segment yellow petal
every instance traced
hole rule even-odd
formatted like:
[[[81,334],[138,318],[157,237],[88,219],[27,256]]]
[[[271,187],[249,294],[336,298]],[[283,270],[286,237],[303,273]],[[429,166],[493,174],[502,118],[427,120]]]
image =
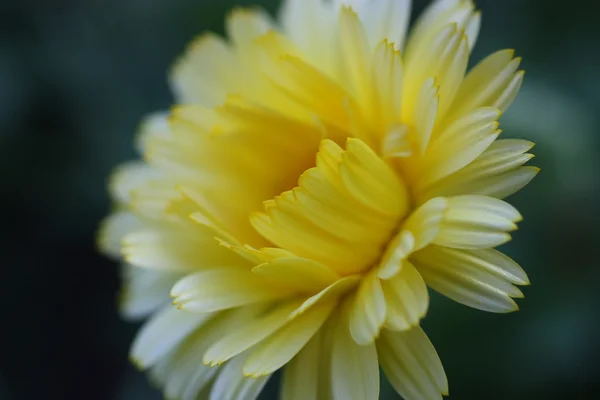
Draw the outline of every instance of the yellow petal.
[[[216,341],[206,352],[203,359],[204,364],[219,365],[250,348],[278,330],[289,320],[290,315],[302,302],[298,300],[293,300],[279,305],[267,304],[269,305],[259,307],[254,318],[249,321],[245,321],[242,326],[234,327],[230,332],[226,332],[223,337]]]
[[[415,250],[415,238],[411,232],[407,230],[403,230],[391,240],[386,250],[378,267],[378,277],[382,279],[388,279],[395,275],[399,272],[403,265],[404,260]],[[420,237],[421,241],[427,242],[428,238]]]
[[[521,166],[533,158],[533,154],[523,153],[533,147],[533,143],[526,141],[513,139],[495,141],[490,147],[471,163],[467,166],[449,178],[452,179],[456,176],[460,176],[466,179],[478,179],[484,176],[491,176],[513,170]]]
[[[426,47],[432,36],[440,29],[444,26],[450,24],[456,24],[457,29],[464,29],[468,36],[470,48],[472,48],[477,38],[478,31],[477,26],[477,19],[473,16],[477,14],[474,9],[474,3],[470,0],[436,0],[429,5],[415,23],[412,29],[408,39],[405,55],[405,59],[411,61],[415,54],[421,49]]]
[[[288,55],[283,55],[278,58],[277,67],[281,72],[273,78],[276,85],[299,105],[303,106],[312,118],[317,117],[327,128],[328,136],[332,138],[339,139],[346,135],[350,129],[350,113],[356,113],[357,107],[347,88],[301,58]],[[334,134],[336,130],[340,131],[341,135]]]
[[[173,284],[181,278],[181,274],[146,269],[133,266],[129,264],[123,264],[121,268],[123,281],[121,291],[119,294],[119,311],[122,317],[127,320],[138,320],[147,316],[162,306],[168,303],[169,298],[168,294]]]
[[[436,82],[439,86],[439,100],[438,119],[441,119],[446,113],[452,103],[453,99],[463,80],[466,71],[468,60],[468,40],[463,31],[459,31],[448,44],[442,55],[441,61],[441,72],[437,75]]]
[[[122,241],[122,253],[125,259],[133,265],[146,268],[179,271],[194,271],[218,265],[223,266],[239,265],[243,263],[238,256],[219,246],[215,240],[205,232],[198,231],[194,234],[189,231],[164,228],[158,228],[140,230],[127,234]]]
[[[144,229],[144,224],[136,216],[129,212],[124,211],[113,213],[102,222],[98,234],[98,245],[101,251],[107,255],[115,259],[119,259],[121,256],[121,240],[127,235],[133,232]]]
[[[170,179],[163,179],[161,180],[151,181],[131,191],[130,196],[130,209],[143,220],[156,222],[160,225],[164,225],[168,226],[172,224],[180,225],[182,224],[190,226],[189,222],[185,216],[178,215],[174,210],[173,205],[182,200],[182,195],[176,188]]]
[[[178,103],[200,104],[208,106],[214,106],[224,102],[229,92],[236,92],[240,83],[235,67],[239,62],[235,53],[222,37],[209,33],[201,36],[192,42],[184,54],[176,63],[170,74],[171,89],[174,93]]]
[[[269,262],[278,258],[285,258],[296,257],[295,254],[279,248],[266,248],[256,249],[251,246],[247,245],[233,244],[224,240],[217,239],[220,245],[239,255],[247,260],[252,264],[257,265]]]
[[[200,398],[210,389],[210,385],[219,372],[216,368],[212,368],[195,363],[191,366],[188,364],[185,365],[185,371],[181,371],[182,364],[175,362],[169,369],[171,373],[164,388],[164,394],[165,398],[190,400]]]
[[[396,125],[389,129],[381,145],[381,153],[383,157],[387,159],[392,158],[403,158],[413,156],[413,147],[410,139],[408,126],[404,125]]]
[[[337,26],[334,22],[337,16],[337,10],[331,3],[320,0],[284,0],[279,17],[284,32],[303,52],[311,64],[316,66],[330,76],[335,77],[338,73],[339,63],[337,51],[338,39],[336,33]]]
[[[414,326],[419,324],[420,319],[424,317],[427,311],[429,303],[429,295],[424,281],[420,274],[410,262],[405,261],[401,271],[389,280],[382,281],[382,286],[385,297],[387,314],[385,323],[388,328],[394,330],[406,330]]]
[[[516,93],[514,83],[511,90],[506,90],[509,88],[521,61],[521,58],[513,58],[514,50],[503,50],[492,54],[480,62],[468,73],[460,87],[453,103],[452,107],[447,116],[447,120],[451,121],[458,118],[474,109],[482,107],[494,107],[504,111],[508,106],[511,99],[512,95]],[[500,102],[498,100],[501,98],[507,99]]]
[[[424,154],[428,146],[434,127],[437,116],[439,103],[439,87],[437,87],[434,79],[430,78],[425,81],[421,88],[417,102],[416,115],[414,125],[415,136],[419,146],[420,153]]]
[[[291,316],[294,317],[305,312],[318,304],[339,298],[353,289],[362,281],[362,277],[358,275],[354,275],[350,276],[347,276],[340,279],[317,294],[307,299]]]
[[[164,387],[164,396],[169,398],[192,399],[197,398],[203,390],[208,389],[209,383],[220,370],[218,367],[213,369],[202,365],[202,354],[206,346],[205,342],[207,339],[206,334],[210,335],[212,330],[219,318],[212,318],[212,319],[204,324],[190,335],[178,343],[176,347],[156,363],[150,371],[150,377],[153,384]]]
[[[406,243],[407,248],[415,251],[424,247],[431,243],[438,235],[440,230],[443,215],[448,206],[448,201],[444,198],[435,198],[430,200],[415,210],[407,219],[402,226],[402,231],[409,231],[414,239],[414,245],[410,246]]]
[[[360,345],[352,338],[348,326],[348,306],[341,310],[342,316],[337,321],[332,339],[332,357],[331,372],[333,398],[340,399],[370,400],[379,398],[379,369],[376,349],[374,343]]]
[[[434,241],[435,244],[455,248],[469,249],[494,247],[509,241],[511,237],[507,232],[517,229],[516,223],[523,218],[516,209],[504,201],[490,197],[473,195],[464,195],[448,198],[448,208],[445,212],[439,232]]]
[[[347,142],[347,150],[344,154],[340,166],[340,175],[347,190],[358,200],[368,207],[376,207],[379,212],[392,216],[403,215],[407,212],[409,200],[407,190],[392,169],[383,162],[365,143],[358,139],[349,138]]]
[[[536,167],[525,166],[509,172],[500,175],[483,178],[466,186],[466,190],[470,193],[474,193],[487,196],[494,197],[501,199],[505,198],[517,192],[533,180],[533,179],[540,171],[540,169]]]
[[[174,304],[185,310],[200,312],[208,312],[227,309],[285,297],[288,291],[284,288],[274,285],[244,267],[222,267],[218,269],[209,269],[186,277],[176,283],[171,291],[171,295],[174,299]]]
[[[249,353],[243,355],[236,357],[225,365],[215,381],[210,392],[209,400],[232,400],[247,399],[251,400],[256,399],[268,381],[271,375],[252,378],[246,377],[242,373],[244,365],[248,359]]]
[[[487,149],[500,133],[497,129],[499,125],[497,121],[500,115],[499,110],[491,108],[478,109],[453,123],[433,140],[425,156],[421,161],[420,171],[421,175],[417,183],[419,190],[428,187],[441,179],[466,166]]]
[[[505,112],[512,103],[516,97],[521,87],[525,72],[523,71],[518,71],[513,77],[504,90],[496,100],[493,104],[493,106]]]
[[[527,276],[518,265],[507,257],[492,249],[478,250],[458,250],[435,246],[431,246],[412,256],[427,284],[437,291],[465,305],[486,311],[503,313],[515,311],[519,308],[511,298],[519,298],[523,296],[520,290],[512,285],[528,283]]]
[[[315,118],[315,110],[307,111],[298,99],[302,82],[295,81],[305,77],[306,71],[297,72],[292,68],[290,60],[297,60],[292,45],[287,43],[282,36],[271,31],[257,41],[256,45],[260,51],[260,68],[266,76],[264,84],[255,83],[258,87],[252,89],[243,96],[230,96],[225,104],[217,110],[224,120],[232,124],[233,133],[246,137],[246,141],[254,144],[253,152],[269,152],[270,156],[275,157],[290,156],[289,151],[282,154],[276,154],[277,148],[289,150],[289,146],[293,146],[297,150],[311,148],[310,156],[314,158],[314,153],[319,141],[323,135],[323,128]],[[290,132],[287,136],[279,134],[282,129]],[[258,95],[251,90],[262,90]],[[266,131],[263,126],[271,126]],[[294,94],[287,93],[288,90]]]
[[[227,382],[227,391],[223,393],[224,398],[227,392],[235,397],[235,393],[242,393],[247,389],[252,388],[255,383],[242,379],[241,366],[230,376],[228,368],[215,367],[211,368],[202,364],[203,355],[210,345],[220,338],[226,332],[244,325],[254,309],[243,308],[230,311],[220,312],[182,341],[175,349],[160,360],[150,372],[155,384],[165,386],[164,395],[169,398],[175,398],[185,400],[189,400],[208,397],[215,375],[219,381],[223,376]],[[247,354],[243,354],[231,361],[228,365],[243,362]],[[223,382],[221,382],[215,392],[221,392]],[[259,385],[258,391],[263,387]]]
[[[377,352],[380,364],[386,376],[396,391],[406,400],[433,400],[442,399],[442,394],[448,395],[448,382],[440,360],[430,341],[420,327],[415,327],[410,330],[401,332],[395,332],[384,330],[381,337],[377,342]]]
[[[299,315],[268,338],[251,350],[251,354],[244,365],[243,372],[245,376],[258,377],[272,373],[290,361],[308,342],[318,330],[328,317],[336,305],[338,301],[332,300],[316,305],[302,314]]]
[[[339,16],[339,37],[343,61],[345,68],[346,87],[354,96],[360,104],[365,105],[370,101],[370,87],[368,78],[371,68],[370,63],[372,54],[363,25],[355,11],[351,8],[347,6],[342,6]]]
[[[496,140],[485,151],[471,163],[462,169],[439,181],[428,189],[420,193],[421,199],[439,196],[451,196],[465,194],[476,194],[494,197],[505,197],[498,195],[505,188],[509,190],[506,195],[519,189],[531,180],[526,180],[528,173],[524,174],[523,179],[519,179],[522,173],[528,171],[531,167],[524,170],[520,167],[534,156],[525,152],[533,148],[533,143],[527,141],[515,139]],[[513,188],[523,182],[520,187]],[[530,174],[532,178],[534,174]]]
[[[226,29],[229,37],[240,50],[244,50],[250,47],[252,41],[266,32],[273,27],[273,23],[268,15],[264,10],[256,8],[252,9],[248,8],[235,8],[230,14],[226,22]]]
[[[411,0],[382,0],[374,1],[352,0],[336,0],[337,2],[351,5],[358,15],[365,27],[365,30],[371,46],[373,49],[382,39],[388,39],[394,46],[398,50],[403,48],[410,15],[411,4]]]
[[[481,12],[477,11],[469,16],[468,20],[465,24],[465,35],[467,36],[468,40],[469,47],[469,51],[472,51],[474,47],[478,37],[481,25]]]
[[[117,168],[110,178],[109,187],[111,194],[115,201],[122,204],[128,204],[132,200],[131,195],[133,191],[145,186],[150,182],[160,179],[161,175],[157,170],[142,162],[135,161],[123,164]]]
[[[207,389],[211,380],[215,377],[219,369],[213,369],[207,366],[202,365],[202,353],[206,346],[204,343],[205,337],[199,333],[203,333],[208,330],[204,325],[200,330],[195,332],[178,346],[175,352],[165,357],[169,362],[168,367],[169,373],[161,384],[164,388],[164,395],[166,398],[191,399],[196,398],[203,389]],[[206,325],[210,325],[209,321]],[[155,367],[159,367],[160,363]]]
[[[351,263],[354,256],[354,264],[359,262],[363,265],[376,256],[373,248],[367,248],[351,250],[351,244],[349,240],[339,238],[332,234],[314,225],[301,214],[287,211],[275,206],[267,210],[268,215],[264,213],[251,213],[251,223],[262,236],[271,242],[283,248],[289,249],[300,256],[305,257],[330,266],[340,272],[340,268],[349,267],[346,263]],[[365,250],[372,252],[365,254]]]
[[[349,325],[352,338],[360,345],[365,345],[373,342],[378,335],[386,317],[386,301],[380,280],[375,273],[369,273],[363,280],[352,302],[350,313]]]
[[[405,81],[403,93],[404,98],[417,98],[420,88],[427,78],[436,78],[436,84],[439,88],[439,101],[438,120],[440,120],[449,108],[462,81],[465,73],[468,59],[468,40],[463,30],[458,28],[456,24],[451,24],[446,26],[438,32],[410,58],[405,58]],[[415,107],[414,102],[403,102],[403,115],[412,121]]]
[[[352,209],[356,210],[356,203],[351,201],[340,204],[339,200],[346,199],[333,186],[325,187],[320,192],[315,186],[320,183],[323,187],[326,182],[315,182],[310,180],[320,175],[307,173],[303,177],[299,187],[290,192],[284,193],[275,200],[275,204],[282,207],[301,207],[305,217],[315,225],[332,233],[341,238],[352,238],[353,241],[370,243],[378,241],[373,238],[373,234],[364,228],[370,221],[375,225],[374,220],[370,218],[371,214],[368,209],[362,217],[352,218],[340,218],[340,215],[352,215]],[[385,229],[385,224],[381,227]]]
[[[308,293],[316,293],[330,285],[339,279],[339,275],[329,267],[314,261],[308,259],[297,257],[282,257],[259,265],[253,268],[251,272],[262,275],[283,285],[298,291]]]
[[[138,334],[133,344],[130,355],[135,364],[143,368],[150,367],[171,350],[182,340],[200,326],[210,320],[215,315],[211,314],[191,314],[183,312],[171,306],[166,306],[148,321],[144,325]]]
[[[402,59],[399,51],[394,49],[394,43],[390,42],[386,39],[378,44],[375,50],[372,65],[372,78],[374,95],[371,110],[375,122],[381,131],[385,132],[400,121],[402,106],[402,94],[403,72]]]
[[[142,156],[148,148],[148,143],[154,138],[161,138],[169,135],[169,125],[167,119],[168,113],[164,112],[155,112],[144,117],[141,123],[135,139],[137,152],[138,151]]]
[[[421,47],[412,59],[403,57],[405,70],[404,69],[403,99],[417,99],[421,88],[423,84],[427,79],[436,78],[439,73],[442,66],[441,56],[448,47],[452,48],[460,38],[459,33],[455,25],[448,25],[437,32],[425,46]],[[416,102],[403,101],[402,106],[402,115],[405,122],[410,125],[414,125],[415,117]],[[442,86],[438,81],[437,85]]]
[[[302,350],[287,364],[284,370],[282,382],[281,397],[282,400],[300,400],[309,399],[326,400],[329,398],[320,396],[319,389],[319,381],[328,377],[320,375],[322,359],[327,355],[327,349],[323,348],[322,344],[323,340],[321,331],[314,335]]]

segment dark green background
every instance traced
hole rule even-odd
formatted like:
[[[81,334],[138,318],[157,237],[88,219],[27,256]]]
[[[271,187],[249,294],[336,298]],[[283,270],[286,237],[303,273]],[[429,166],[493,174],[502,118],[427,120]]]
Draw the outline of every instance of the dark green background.
[[[167,67],[190,39],[205,29],[222,31],[224,14],[234,1],[182,0],[0,0],[0,136],[1,240],[0,399],[159,399],[159,395],[127,361],[128,346],[136,327],[120,321],[114,309],[118,282],[116,266],[95,253],[94,236],[97,223],[110,209],[104,183],[113,165],[133,157],[132,137],[142,114],[169,106],[171,99],[165,79]],[[434,295],[431,311],[423,323],[443,360],[448,375],[452,399],[595,399],[600,388],[599,272],[598,267],[600,146],[597,126],[600,107],[600,15],[593,1],[507,0],[478,1],[484,15],[483,29],[474,54],[475,61],[494,50],[513,46],[524,59],[526,81],[520,98],[502,120],[505,135],[537,141],[535,162],[543,171],[526,190],[510,199],[526,216],[514,240],[504,249],[527,269],[533,285],[526,289],[519,313],[497,316],[466,308]],[[397,398],[387,385],[381,398]],[[259,2],[273,11],[276,1]],[[425,2],[415,1],[419,11]]]

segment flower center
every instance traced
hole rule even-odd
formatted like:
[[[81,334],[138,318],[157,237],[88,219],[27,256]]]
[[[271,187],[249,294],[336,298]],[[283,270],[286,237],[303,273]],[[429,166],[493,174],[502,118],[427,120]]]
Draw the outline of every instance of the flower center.
[[[296,186],[263,203],[263,211],[251,213],[251,224],[261,236],[273,245],[298,256],[322,263],[344,276],[361,273],[373,266],[380,260],[390,240],[397,230],[400,223],[409,211],[410,201],[407,188],[397,173],[368,146],[359,139],[349,138],[344,149],[334,142],[327,139],[321,142],[314,167],[308,169],[301,174]]]

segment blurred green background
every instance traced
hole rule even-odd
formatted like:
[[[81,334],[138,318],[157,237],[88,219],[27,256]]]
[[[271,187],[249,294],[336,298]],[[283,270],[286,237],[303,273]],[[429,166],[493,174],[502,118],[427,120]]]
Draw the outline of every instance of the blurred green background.
[[[137,327],[120,321],[115,310],[118,279],[116,266],[95,253],[94,234],[99,220],[108,212],[109,204],[104,185],[111,167],[134,156],[132,138],[141,115],[168,107],[172,100],[165,80],[166,70],[188,41],[203,30],[222,31],[226,9],[250,1],[166,0],[0,0],[0,156],[1,208],[5,214],[0,245],[2,315],[0,329],[0,399],[157,399],[162,398],[127,361],[128,346]],[[493,315],[473,310],[434,295],[431,310],[424,324],[443,361],[450,381],[451,399],[592,399],[600,392],[599,255],[599,194],[600,153],[598,123],[600,112],[600,27],[597,4],[593,1],[529,0],[478,0],[484,16],[483,29],[472,58],[476,60],[497,49],[511,47],[524,57],[526,80],[520,97],[502,120],[505,135],[536,141],[534,165],[542,166],[542,173],[522,192],[510,198],[526,218],[505,251],[525,267],[532,282],[517,314]],[[383,387],[382,399],[397,399],[389,386]],[[269,10],[276,10],[276,0],[258,1]],[[264,398],[272,398],[277,388],[273,380]],[[414,10],[421,10],[426,2],[416,0]]]

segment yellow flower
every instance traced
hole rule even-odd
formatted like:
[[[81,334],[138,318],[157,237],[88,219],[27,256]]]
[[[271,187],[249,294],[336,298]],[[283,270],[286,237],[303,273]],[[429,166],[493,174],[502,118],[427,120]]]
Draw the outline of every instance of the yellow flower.
[[[406,37],[410,8],[409,0],[287,0],[277,24],[259,10],[233,10],[227,22],[228,41],[209,34],[198,39],[175,65],[170,78],[178,104],[170,113],[152,115],[142,124],[138,145],[146,161],[123,165],[113,177],[111,188],[117,207],[103,225],[99,242],[106,253],[124,259],[125,283],[121,309],[129,318],[151,317],[136,338],[131,354],[134,361],[164,387],[167,398],[255,399],[272,373],[283,367],[282,399],[377,399],[379,395],[379,366],[404,399],[437,399],[448,392],[447,380],[437,354],[418,324],[429,308],[427,286],[465,305],[492,312],[509,312],[518,309],[512,298],[523,296],[516,285],[528,285],[527,276],[515,262],[493,248],[508,241],[521,215],[502,199],[524,187],[539,170],[526,166],[533,144],[523,140],[499,139],[498,119],[515,98],[524,76],[511,50],[495,52],[466,73],[467,61],[479,31],[480,15],[469,0],[435,0]],[[166,303],[169,292],[176,307]]]

